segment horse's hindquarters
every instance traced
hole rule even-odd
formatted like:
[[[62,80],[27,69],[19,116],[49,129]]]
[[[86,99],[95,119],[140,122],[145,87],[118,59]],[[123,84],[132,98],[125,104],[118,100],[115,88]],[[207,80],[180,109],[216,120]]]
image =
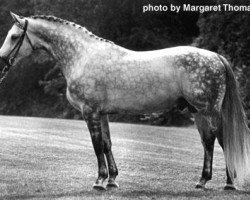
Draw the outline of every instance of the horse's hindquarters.
[[[184,98],[193,106],[198,110],[206,110],[206,112],[219,112],[221,108],[223,98],[224,98],[226,84],[225,79],[225,68],[223,64],[215,53],[203,50],[201,50],[196,52],[185,55],[179,56],[175,64],[178,69],[179,78],[181,85],[181,90]]]

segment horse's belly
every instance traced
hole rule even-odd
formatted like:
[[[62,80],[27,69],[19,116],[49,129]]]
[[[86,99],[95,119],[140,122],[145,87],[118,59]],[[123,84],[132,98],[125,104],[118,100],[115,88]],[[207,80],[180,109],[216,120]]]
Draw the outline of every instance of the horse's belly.
[[[125,91],[121,90],[113,90],[108,92],[108,100],[105,105],[104,107],[106,111],[117,112],[140,113],[149,113],[167,110],[168,109],[172,107],[175,103],[179,96],[178,88],[173,88],[169,89],[169,87],[166,87],[162,88],[156,88],[149,90],[145,91],[141,90],[129,90]]]
[[[101,101],[96,99],[102,112],[107,113],[135,113],[133,114],[140,113],[148,113],[164,111],[172,107],[175,103],[178,97],[178,93],[163,88],[159,89],[145,91],[133,90],[128,90],[128,91],[116,89],[117,90],[107,91],[107,96]],[[86,99],[80,98],[78,94],[71,92],[67,89],[67,98],[71,105],[78,110],[82,112],[86,112],[91,111],[92,107],[91,106],[95,92],[92,93],[93,95],[91,99]],[[97,106],[97,104],[94,105]]]

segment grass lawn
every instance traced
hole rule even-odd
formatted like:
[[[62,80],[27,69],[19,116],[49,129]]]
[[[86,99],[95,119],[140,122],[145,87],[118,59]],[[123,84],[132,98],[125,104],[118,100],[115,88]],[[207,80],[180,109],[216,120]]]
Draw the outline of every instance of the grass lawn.
[[[120,188],[106,191],[94,191],[92,186],[97,176],[97,162],[86,125],[84,121],[15,117],[8,117],[0,116],[0,199],[94,199],[141,199],[145,200],[152,199],[250,199],[250,184],[240,187],[238,191],[222,191],[225,184],[225,165],[222,151],[217,143],[215,147],[213,179],[207,185],[207,190],[195,189],[195,185],[200,177],[203,161],[203,150],[197,130],[193,127],[187,128],[161,127],[115,123],[110,123],[111,134],[113,145],[113,151],[120,174],[117,178]]]

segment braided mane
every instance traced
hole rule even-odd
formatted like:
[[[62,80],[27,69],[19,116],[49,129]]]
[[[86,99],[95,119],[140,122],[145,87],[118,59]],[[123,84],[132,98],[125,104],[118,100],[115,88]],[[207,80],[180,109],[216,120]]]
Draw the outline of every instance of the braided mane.
[[[113,44],[114,44],[113,42],[97,36],[93,34],[93,33],[89,31],[84,27],[80,25],[74,23],[57,17],[49,15],[35,15],[28,17],[34,19],[39,19],[46,20],[46,21],[59,23],[73,27],[77,29],[81,29],[82,31],[90,37],[92,37],[98,40]]]

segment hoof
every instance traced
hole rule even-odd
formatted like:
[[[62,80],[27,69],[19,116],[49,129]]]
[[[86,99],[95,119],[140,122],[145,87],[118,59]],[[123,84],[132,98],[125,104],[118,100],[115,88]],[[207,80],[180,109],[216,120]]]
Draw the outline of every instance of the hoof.
[[[115,180],[110,179],[107,184],[107,187],[110,188],[118,188],[119,186],[115,181]]]
[[[93,187],[93,189],[101,191],[105,191],[107,189],[102,185],[94,184]]]
[[[225,190],[236,190],[235,186],[230,184],[229,186],[229,184],[225,186],[224,189]]]
[[[201,185],[199,182],[195,187],[197,189],[205,189],[205,185]]]
[[[195,188],[200,189],[205,189],[205,186],[207,181],[206,180],[201,178],[201,179],[197,184]]]
[[[93,189],[98,190],[103,190],[101,191],[105,190],[106,190],[106,189],[103,184],[103,180],[97,180],[95,184],[93,185]]]

